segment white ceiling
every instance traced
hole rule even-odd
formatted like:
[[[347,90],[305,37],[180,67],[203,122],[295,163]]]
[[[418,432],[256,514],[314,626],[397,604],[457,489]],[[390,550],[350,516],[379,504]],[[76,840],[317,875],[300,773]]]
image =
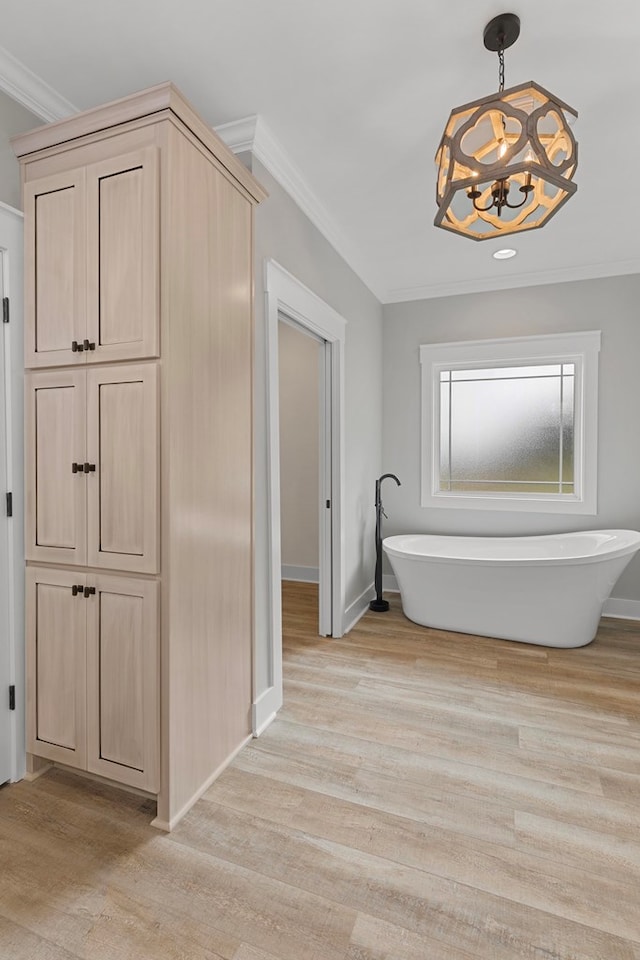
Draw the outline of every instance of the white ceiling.
[[[584,277],[640,272],[640,5],[637,0],[613,0],[598,4],[577,0],[457,0],[448,4],[431,0],[249,0],[55,0],[26,0],[3,5],[0,40],[5,50],[79,109],[85,109],[165,80],[172,80],[213,126],[257,114],[305,182],[318,218],[357,272],[383,302]],[[578,192],[545,228],[510,238],[520,255],[510,261],[494,262],[490,253],[501,245],[495,240],[478,243],[434,228],[435,201],[433,156],[451,108],[497,90],[497,57],[484,49],[481,33],[487,21],[507,9],[521,16],[521,38],[506,54],[506,86],[533,79],[579,110],[574,132],[579,142]]]

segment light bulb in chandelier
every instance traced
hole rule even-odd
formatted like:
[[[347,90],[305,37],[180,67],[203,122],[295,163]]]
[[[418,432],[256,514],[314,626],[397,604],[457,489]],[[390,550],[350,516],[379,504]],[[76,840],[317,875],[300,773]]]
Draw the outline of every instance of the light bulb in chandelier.
[[[504,90],[504,50],[514,43],[519,33],[519,20],[514,14],[505,14],[489,22],[484,33],[485,47],[498,53],[500,68],[498,92],[452,111],[436,155],[438,168],[436,225],[476,240],[488,239],[504,233],[513,233],[543,226],[577,189],[572,181],[577,165],[577,144],[568,123],[577,117],[577,112],[533,81]]]
[[[531,187],[532,174],[531,171],[532,165],[536,163],[536,159],[530,147],[525,155],[524,161],[527,166],[525,174],[525,180],[524,187]]]

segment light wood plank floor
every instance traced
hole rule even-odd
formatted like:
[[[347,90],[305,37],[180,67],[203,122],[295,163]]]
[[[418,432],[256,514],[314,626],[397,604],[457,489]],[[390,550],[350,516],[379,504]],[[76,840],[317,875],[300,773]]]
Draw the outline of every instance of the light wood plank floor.
[[[248,746],[169,837],[149,828],[149,803],[55,769],[33,784],[22,783],[0,789],[0,957],[6,960],[424,960],[640,960],[640,624],[604,619],[596,641],[585,649],[561,651],[419,629],[403,618],[397,596],[388,615],[368,613],[348,636],[340,641],[315,637],[317,598],[312,585],[284,584],[286,706],[261,739]]]

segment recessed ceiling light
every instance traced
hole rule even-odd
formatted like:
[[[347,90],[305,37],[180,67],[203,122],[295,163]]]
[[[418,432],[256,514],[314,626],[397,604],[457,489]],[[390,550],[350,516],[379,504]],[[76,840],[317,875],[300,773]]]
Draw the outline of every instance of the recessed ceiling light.
[[[517,250],[509,248],[505,248],[496,251],[492,254],[493,258],[498,260],[509,259],[517,255]]]

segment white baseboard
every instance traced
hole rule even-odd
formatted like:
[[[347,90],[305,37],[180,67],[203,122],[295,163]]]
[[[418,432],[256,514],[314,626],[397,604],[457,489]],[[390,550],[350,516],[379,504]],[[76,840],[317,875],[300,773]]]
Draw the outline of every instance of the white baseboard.
[[[256,700],[253,704],[252,709],[252,721],[253,737],[259,737],[270,724],[275,717],[282,704],[282,696],[275,686],[271,686],[264,691]]]
[[[289,565],[283,564],[281,567],[281,576],[283,580],[295,581],[302,582],[319,583],[319,567],[310,567],[298,565]]]
[[[396,577],[393,575],[383,575],[383,591],[388,592],[393,592],[398,593],[399,589]]]
[[[375,591],[374,584],[372,583],[346,608],[344,616],[344,624],[343,635],[349,632],[356,624],[368,609],[369,602],[375,595]]]
[[[278,713],[274,712],[269,716],[255,730],[253,734],[253,738],[259,738],[262,734],[270,725],[276,717]]]
[[[611,597],[605,603],[603,611],[603,616],[624,619],[640,620],[640,601]]]

